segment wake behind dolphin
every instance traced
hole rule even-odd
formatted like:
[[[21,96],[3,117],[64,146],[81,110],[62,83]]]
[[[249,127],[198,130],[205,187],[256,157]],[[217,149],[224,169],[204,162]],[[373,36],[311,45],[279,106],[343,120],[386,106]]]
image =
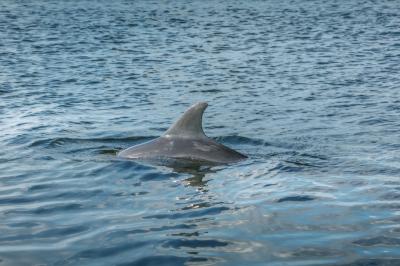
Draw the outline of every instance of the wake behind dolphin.
[[[200,102],[193,105],[160,137],[145,143],[137,145],[121,151],[117,155],[120,157],[131,159],[138,159],[152,161],[159,161],[192,162],[208,164],[224,164],[237,162],[246,158],[246,156],[219,143],[206,136],[202,127],[202,118],[204,111],[208,105],[206,102]]]

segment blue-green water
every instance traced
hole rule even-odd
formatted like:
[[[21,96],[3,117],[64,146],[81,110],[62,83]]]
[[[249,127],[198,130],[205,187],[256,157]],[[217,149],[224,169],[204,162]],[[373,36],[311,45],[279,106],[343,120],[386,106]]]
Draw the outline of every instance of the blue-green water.
[[[319,265],[323,264],[400,265],[400,3],[396,1],[182,1],[24,1],[2,0],[0,8],[0,265]],[[141,164],[116,158],[117,151],[158,136],[191,104],[197,101],[208,101],[210,105],[205,114],[204,124],[207,135],[251,157],[242,163],[208,169],[172,169]]]

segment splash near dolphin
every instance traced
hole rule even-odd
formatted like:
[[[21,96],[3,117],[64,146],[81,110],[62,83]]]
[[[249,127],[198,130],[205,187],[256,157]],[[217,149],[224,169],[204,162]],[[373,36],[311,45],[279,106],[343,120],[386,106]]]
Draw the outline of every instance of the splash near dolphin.
[[[168,161],[186,161],[209,164],[227,164],[237,162],[248,157],[211,139],[204,132],[202,126],[202,120],[203,114],[208,105],[206,102],[200,102],[193,105],[161,136],[155,139],[145,143],[137,145],[121,151],[117,155],[121,157],[129,159],[155,161],[155,160]]]

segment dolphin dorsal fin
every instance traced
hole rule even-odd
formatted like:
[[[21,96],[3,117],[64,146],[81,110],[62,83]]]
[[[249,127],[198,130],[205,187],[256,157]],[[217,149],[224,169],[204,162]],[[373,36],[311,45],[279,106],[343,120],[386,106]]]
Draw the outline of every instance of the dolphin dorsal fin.
[[[202,138],[206,137],[202,127],[202,118],[204,111],[208,105],[206,102],[201,102],[194,104],[186,110],[182,116],[164,133],[165,137],[177,136],[181,137],[198,138]]]

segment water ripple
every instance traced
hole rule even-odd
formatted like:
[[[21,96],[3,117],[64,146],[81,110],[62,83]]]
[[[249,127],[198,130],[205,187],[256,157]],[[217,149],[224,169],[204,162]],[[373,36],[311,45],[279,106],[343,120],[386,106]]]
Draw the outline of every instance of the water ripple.
[[[396,1],[301,1],[297,0],[269,1],[124,1],[21,1],[2,0],[0,7],[0,265],[265,265],[398,265],[400,256],[400,222],[399,89],[400,7]],[[210,105],[204,115],[205,132],[218,141],[248,155],[249,159],[238,164],[212,167],[176,167],[172,169],[119,159],[114,155],[122,149],[160,136],[189,105],[197,101],[208,101]]]

